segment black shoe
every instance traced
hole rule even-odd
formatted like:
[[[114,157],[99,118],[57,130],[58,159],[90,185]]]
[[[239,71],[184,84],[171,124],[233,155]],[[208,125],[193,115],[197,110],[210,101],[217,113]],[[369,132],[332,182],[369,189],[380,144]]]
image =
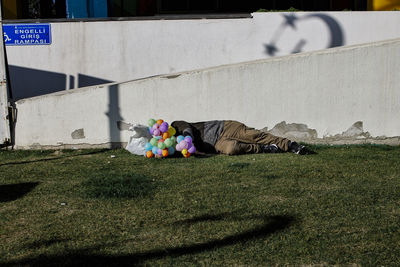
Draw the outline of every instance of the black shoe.
[[[291,142],[289,145],[289,151],[296,154],[303,155],[314,154],[314,152],[310,150],[306,147],[297,143],[298,142]]]
[[[265,153],[279,153],[280,151],[280,149],[276,146],[278,145],[273,144],[271,145],[263,145],[262,148],[262,152]]]

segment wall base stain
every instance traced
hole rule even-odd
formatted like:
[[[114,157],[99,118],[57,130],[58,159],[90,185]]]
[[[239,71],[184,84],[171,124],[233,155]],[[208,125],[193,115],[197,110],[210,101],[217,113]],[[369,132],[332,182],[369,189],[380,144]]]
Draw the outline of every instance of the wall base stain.
[[[400,145],[400,136],[389,137],[381,136],[375,137],[371,136],[369,132],[363,130],[363,121],[357,121],[346,130],[340,134],[338,134],[331,136],[326,136],[319,138],[316,130],[310,128],[305,124],[293,123],[287,124],[284,120],[276,125],[270,130],[266,127],[261,130],[274,135],[284,137],[294,141],[307,143],[310,144],[342,145],[361,144],[370,144],[393,145]]]

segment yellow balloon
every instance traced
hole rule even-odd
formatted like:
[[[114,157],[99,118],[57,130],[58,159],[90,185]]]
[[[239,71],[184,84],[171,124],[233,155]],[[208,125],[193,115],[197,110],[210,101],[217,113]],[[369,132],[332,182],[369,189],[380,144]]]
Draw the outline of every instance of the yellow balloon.
[[[176,131],[174,127],[170,126],[169,127],[168,132],[170,136],[174,136],[176,133]]]
[[[189,152],[188,151],[187,149],[183,149],[181,153],[184,155],[185,155]]]

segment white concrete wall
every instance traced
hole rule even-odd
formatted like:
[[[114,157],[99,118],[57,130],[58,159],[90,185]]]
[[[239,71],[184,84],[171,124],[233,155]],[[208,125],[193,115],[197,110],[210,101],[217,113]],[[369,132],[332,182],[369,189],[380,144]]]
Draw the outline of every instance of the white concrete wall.
[[[4,53],[4,43],[2,39],[0,42],[0,148],[4,144],[10,142],[10,127],[8,117],[8,92],[5,68]],[[2,15],[0,9],[0,35],[2,35]]]
[[[44,96],[21,100],[16,103],[18,111],[15,142],[17,147],[48,146],[60,144],[106,144],[112,142],[128,142],[130,132],[118,129],[117,121],[146,124],[149,118],[161,118],[170,122],[181,119],[191,121],[198,121],[216,119],[231,119],[241,121],[255,128],[271,127],[283,121],[290,123],[302,123],[317,131],[318,137],[330,136],[344,132],[355,122],[362,121],[366,130],[373,136],[400,136],[400,39],[331,49],[191,71],[115,84],[91,87],[61,92]],[[79,134],[73,138],[74,132]]]
[[[400,12],[297,12],[293,13],[252,13],[253,18],[239,19],[152,20],[51,23],[52,33],[52,44],[40,46],[7,46],[7,52],[15,99],[78,87],[79,84],[88,85],[99,84],[109,81],[119,82],[156,75],[260,59],[300,52],[311,51],[337,46],[358,44],[400,37]],[[79,75],[91,76],[85,78]]]

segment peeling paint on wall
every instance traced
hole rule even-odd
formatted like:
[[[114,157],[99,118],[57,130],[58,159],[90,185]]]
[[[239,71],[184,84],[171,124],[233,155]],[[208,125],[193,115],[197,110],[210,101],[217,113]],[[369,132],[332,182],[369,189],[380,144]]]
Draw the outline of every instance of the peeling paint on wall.
[[[363,122],[361,121],[357,121],[359,122],[356,122],[349,128],[344,132],[341,134],[336,135],[333,137],[340,138],[342,137],[345,138],[351,137],[356,138],[368,138],[372,136],[367,132],[364,132],[363,127]]]
[[[71,135],[72,139],[84,139],[85,137],[84,133],[84,129],[82,128],[80,129],[78,129],[72,132]]]
[[[316,144],[344,145],[345,144],[377,144],[396,145],[400,145],[400,136],[395,136],[391,137],[381,136],[373,137],[369,132],[364,130],[362,121],[358,121],[353,124],[345,131],[339,134],[336,134],[332,136],[325,136],[322,138],[318,138],[317,130],[309,128],[306,124],[296,123],[287,124],[284,120],[276,125],[270,130],[266,127],[261,130],[267,132],[268,132],[274,135],[284,137],[295,141]]]
[[[277,124],[269,131],[268,132],[276,136],[279,136],[284,137],[290,139],[314,139],[318,137],[317,132],[315,129],[311,129],[305,124],[294,123],[288,124],[284,121],[281,121],[283,122]],[[263,130],[267,130],[265,127]]]

